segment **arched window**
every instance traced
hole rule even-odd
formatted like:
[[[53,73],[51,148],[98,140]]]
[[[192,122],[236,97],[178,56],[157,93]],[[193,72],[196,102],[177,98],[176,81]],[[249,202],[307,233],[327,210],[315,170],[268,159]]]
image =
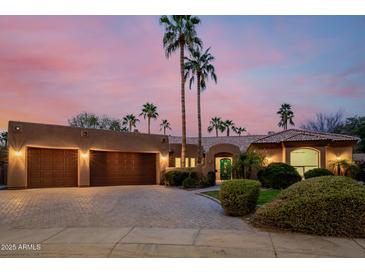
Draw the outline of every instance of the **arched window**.
[[[296,168],[301,176],[303,176],[305,172],[311,169],[317,168],[320,167],[319,161],[320,157],[320,154],[318,150],[311,148],[301,148],[291,151],[290,156],[290,164]]]

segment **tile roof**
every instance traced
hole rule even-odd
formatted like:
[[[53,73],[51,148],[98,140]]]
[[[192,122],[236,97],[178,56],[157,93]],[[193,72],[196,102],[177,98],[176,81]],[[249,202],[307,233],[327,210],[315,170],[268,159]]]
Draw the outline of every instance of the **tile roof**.
[[[272,134],[259,139],[252,142],[256,144],[271,143],[291,142],[302,141],[318,141],[322,140],[333,141],[356,141],[360,140],[357,137],[339,134],[329,133],[317,132],[305,130],[297,129],[291,129]]]
[[[239,147],[241,151],[246,151],[250,144],[256,140],[265,136],[267,135],[246,135],[242,136],[230,136],[208,137],[202,137],[202,144],[204,151],[208,151],[212,146],[219,144],[230,144],[235,145]],[[181,144],[181,137],[175,136],[169,136],[169,143],[172,144]],[[187,144],[193,144],[197,145],[198,143],[198,137],[187,137]]]

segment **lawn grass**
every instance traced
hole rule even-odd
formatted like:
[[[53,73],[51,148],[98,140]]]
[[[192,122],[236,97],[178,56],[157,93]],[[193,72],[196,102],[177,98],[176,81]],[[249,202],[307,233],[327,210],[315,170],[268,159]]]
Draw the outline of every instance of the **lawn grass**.
[[[259,205],[263,205],[264,204],[272,201],[280,192],[280,190],[274,189],[262,189],[261,188],[260,193],[258,200],[258,203]]]
[[[271,202],[280,192],[280,190],[270,189],[261,189],[260,194],[258,200],[258,205],[262,205],[266,203]],[[219,190],[215,191],[202,192],[202,194],[204,194],[210,196],[219,200]]]

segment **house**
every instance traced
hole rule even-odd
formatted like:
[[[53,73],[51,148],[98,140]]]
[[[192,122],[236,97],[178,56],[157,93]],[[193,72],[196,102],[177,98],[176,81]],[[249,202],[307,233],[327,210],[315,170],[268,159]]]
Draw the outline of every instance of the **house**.
[[[10,121],[8,131],[9,160],[8,169],[8,187],[15,188],[60,187],[153,184],[161,184],[161,173],[170,168],[181,166],[181,137],[151,134],[120,132],[96,129],[87,129],[64,126]],[[352,150],[358,139],[354,137],[336,134],[318,133],[301,130],[292,129],[268,135],[256,135],[221,137],[203,137],[202,142],[204,154],[204,161],[202,165],[197,167],[197,138],[187,138],[187,145],[186,162],[189,167],[198,168],[205,174],[211,171],[215,171],[217,180],[229,179],[231,175],[226,172],[227,165],[233,161],[235,155],[248,150],[253,150],[263,153],[269,162],[286,162],[296,167],[301,174],[309,169],[317,167],[328,167],[331,160],[338,158],[352,160]]]
[[[202,143],[205,163],[202,167],[204,173],[215,169],[217,180],[227,179],[230,175],[225,174],[224,167],[227,163],[233,161],[234,155],[249,150],[255,151],[265,156],[265,163],[278,162],[282,162],[287,163],[295,167],[302,176],[308,169],[319,168],[329,168],[332,161],[340,159],[344,159],[351,162],[353,149],[359,139],[356,137],[344,135],[328,133],[321,133],[304,130],[294,129],[290,129],[276,133],[272,133],[268,135],[255,135],[220,137],[202,137]],[[181,137],[169,137],[170,149],[170,153],[169,166],[180,166]],[[186,162],[191,167],[195,166],[195,160],[197,156],[197,138],[191,138],[187,137],[187,154]]]

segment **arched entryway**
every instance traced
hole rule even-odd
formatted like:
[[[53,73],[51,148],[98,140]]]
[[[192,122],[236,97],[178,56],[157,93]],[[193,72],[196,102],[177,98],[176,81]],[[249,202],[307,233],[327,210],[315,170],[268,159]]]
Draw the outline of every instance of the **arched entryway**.
[[[296,168],[301,176],[303,176],[306,171],[316,168],[320,167],[320,152],[317,150],[313,148],[299,148],[290,152],[290,164]]]
[[[220,153],[215,155],[215,163],[216,179],[218,182],[231,179],[232,177],[232,167],[233,155],[229,153]]]

